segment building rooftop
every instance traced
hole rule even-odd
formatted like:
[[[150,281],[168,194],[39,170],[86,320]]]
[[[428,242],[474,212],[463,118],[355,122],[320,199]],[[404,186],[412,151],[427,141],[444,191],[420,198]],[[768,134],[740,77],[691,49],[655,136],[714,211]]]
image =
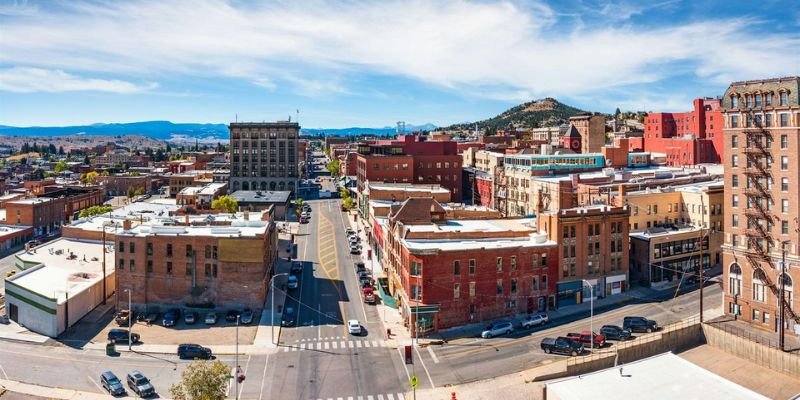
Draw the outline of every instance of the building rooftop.
[[[151,219],[126,231],[119,231],[118,235],[133,236],[203,236],[226,237],[256,237],[264,234],[270,225],[270,221],[261,220],[264,212],[243,212],[234,214],[194,215],[190,216],[170,217],[166,216]]]
[[[191,187],[186,187],[181,190],[178,194],[180,195],[189,196],[198,194],[203,188],[198,186],[189,186]]]
[[[223,188],[227,186],[227,183],[223,183],[220,182],[216,183],[211,183],[204,186],[201,189],[197,194],[202,195],[213,195],[218,191]]]
[[[288,191],[251,191],[239,190],[232,193],[231,196],[239,202],[250,203],[287,203],[292,192]]]
[[[384,190],[389,191],[396,190],[410,192],[420,192],[443,193],[449,193],[448,189],[444,188],[439,185],[399,183],[394,184],[392,183],[373,183],[367,182],[366,184],[370,190]]]
[[[57,303],[63,303],[66,292],[71,297],[88,288],[101,280],[103,268],[103,247],[102,242],[60,238],[56,240],[23,252],[17,253],[16,257],[29,264],[33,262],[44,266],[32,267],[7,279],[16,285],[45,297],[59,299]],[[114,272],[114,243],[109,241],[106,245],[106,276],[111,276]]]
[[[679,225],[681,226],[663,227],[654,227],[648,228],[643,231],[635,232],[630,232],[629,237],[645,240],[649,240],[656,237],[661,237],[680,234],[696,233],[700,233],[702,229],[700,227],[696,227],[692,225]]]
[[[562,400],[608,399],[622,400],[647,398],[651,400],[696,399],[764,400],[768,398],[761,395],[698,366],[677,356],[670,352],[596,372],[557,380],[546,383],[547,394]]]
[[[5,236],[14,234],[21,231],[31,228],[30,226],[14,225],[0,225],[0,238]],[[1,210],[3,211],[3,217],[5,214],[5,210]]]

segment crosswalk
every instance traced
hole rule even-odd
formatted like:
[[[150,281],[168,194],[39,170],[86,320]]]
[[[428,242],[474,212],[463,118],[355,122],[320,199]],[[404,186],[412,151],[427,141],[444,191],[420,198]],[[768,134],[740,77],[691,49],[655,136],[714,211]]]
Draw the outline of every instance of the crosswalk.
[[[404,393],[389,393],[387,394],[365,395],[345,396],[337,397],[319,398],[316,400],[405,400]]]
[[[299,341],[291,343],[286,343],[282,344],[283,352],[318,350],[336,350],[353,349],[376,348],[382,348],[389,347],[389,343],[385,340],[349,340],[343,336],[335,337],[322,338],[321,340],[315,340],[303,339]]]

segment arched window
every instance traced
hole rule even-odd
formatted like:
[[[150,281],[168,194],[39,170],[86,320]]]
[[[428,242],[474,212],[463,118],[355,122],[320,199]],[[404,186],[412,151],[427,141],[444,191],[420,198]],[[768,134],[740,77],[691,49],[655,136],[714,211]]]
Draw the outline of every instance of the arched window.
[[[249,183],[247,182],[242,182],[242,190],[249,190]]]
[[[741,295],[742,276],[742,272],[740,266],[736,263],[732,263],[729,268],[729,294],[734,296]]]
[[[793,292],[792,279],[788,274],[784,273],[779,277],[778,281],[779,287],[782,281],[783,282],[784,290],[784,298],[789,307],[793,309]]]
[[[753,296],[753,301],[766,302],[766,287],[765,283],[767,279],[766,278],[762,269],[759,268],[754,270],[752,278]]]
[[[277,185],[275,181],[273,181],[269,183],[269,186],[271,191],[275,191]]]

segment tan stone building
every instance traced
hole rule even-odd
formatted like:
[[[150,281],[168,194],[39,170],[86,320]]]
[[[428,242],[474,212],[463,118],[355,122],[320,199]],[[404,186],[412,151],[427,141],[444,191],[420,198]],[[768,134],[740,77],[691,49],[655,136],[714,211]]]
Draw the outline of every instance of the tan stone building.
[[[797,217],[800,213],[800,103],[800,77],[733,82],[726,91],[722,99],[724,147],[725,183],[728,192],[725,197],[725,244],[723,248],[725,311],[730,314],[736,314],[758,326],[777,331],[780,327],[781,293],[784,298],[785,312],[784,325],[788,330],[800,333],[797,303],[793,291],[793,281],[800,281],[800,237]],[[784,255],[787,263],[781,263]],[[779,289],[783,282],[784,290]]]
[[[298,159],[299,124],[295,122],[267,122],[262,123],[230,123],[231,164],[230,191],[245,190],[295,191],[299,174],[299,162],[304,160]]]
[[[583,113],[570,118],[570,123],[577,129],[581,136],[581,154],[600,153],[602,148],[605,144],[606,140],[605,127],[605,117],[601,115],[587,113]]]

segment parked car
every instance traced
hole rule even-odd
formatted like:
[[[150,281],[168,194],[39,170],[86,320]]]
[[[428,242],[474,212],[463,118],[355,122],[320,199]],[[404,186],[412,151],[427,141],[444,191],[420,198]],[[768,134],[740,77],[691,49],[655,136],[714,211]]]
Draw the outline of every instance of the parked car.
[[[535,314],[529,315],[522,320],[521,324],[522,328],[528,329],[537,326],[543,325],[549,322],[549,318],[547,314],[543,313],[539,313]]]
[[[208,325],[212,325],[216,324],[218,319],[218,315],[214,312],[209,312],[206,316],[204,320],[205,324]]]
[[[360,246],[356,244],[351,244],[350,247],[350,254],[360,254],[361,250]]]
[[[352,229],[353,228],[348,226],[346,229],[346,233],[349,237],[352,233],[353,234],[356,232]]]
[[[252,323],[254,317],[254,313],[252,309],[248,308],[244,309],[240,316],[240,323],[243,324],[248,325]]]
[[[116,323],[120,326],[128,326],[131,318],[135,318],[132,312],[128,310],[121,310],[115,314],[114,318]]]
[[[113,396],[118,396],[126,394],[126,391],[123,385],[113,372],[107,371],[102,373],[100,378],[101,386],[106,390]]]
[[[370,277],[370,275],[368,271],[364,270],[360,270],[358,273],[359,280],[360,279],[369,279]]]
[[[142,398],[151,396],[155,394],[155,390],[151,382],[140,372],[135,370],[128,374],[126,379],[128,387],[135,393]]]
[[[496,336],[500,336],[505,334],[510,333],[514,331],[513,324],[509,321],[502,321],[491,324],[486,330],[481,333],[481,338],[491,338]]]
[[[239,318],[240,314],[238,310],[233,309],[231,310],[230,310],[226,313],[225,320],[229,322],[236,322],[238,316]]]
[[[624,329],[618,326],[614,325],[605,325],[601,327],[599,333],[605,336],[607,340],[617,340],[622,341],[630,339],[632,337],[630,329]]]
[[[212,359],[212,351],[208,348],[202,346],[198,344],[180,344],[178,347],[177,354],[180,359]]]
[[[348,332],[353,335],[361,335],[362,333],[362,328],[359,321],[357,320],[348,320]]]
[[[606,340],[604,336],[587,330],[587,331],[569,333],[565,336],[568,338],[582,343],[585,345],[592,344],[592,347],[596,347],[599,348],[605,346]]]
[[[306,217],[301,216],[299,220],[300,223],[303,224],[310,222],[308,221],[310,220]]]
[[[112,329],[107,333],[107,338],[110,342],[112,340],[117,343],[128,343],[129,337],[129,331],[125,329]],[[136,343],[140,342],[140,335],[136,333],[130,333],[130,338],[132,343]]]
[[[359,261],[358,261],[354,263],[354,268],[359,272],[365,270],[365,265],[363,262]]]
[[[291,268],[291,273],[294,274],[298,274],[302,272],[303,268],[303,266],[301,262],[297,261],[295,262],[293,262]]]
[[[373,287],[373,283],[372,279],[368,278],[361,278],[359,279],[361,288],[369,288]]]
[[[291,274],[288,278],[287,283],[287,287],[290,289],[297,289],[298,287],[298,280],[296,276],[292,275]]]
[[[635,316],[628,316],[624,317],[623,324],[623,329],[628,329],[632,332],[643,332],[650,333],[658,330],[658,325],[656,321],[648,319],[643,317]]]
[[[286,307],[283,312],[281,323],[282,328],[283,327],[287,327],[294,326],[295,322],[294,320],[295,318],[294,308],[292,307]]]
[[[566,337],[559,337],[557,338],[546,338],[542,340],[540,346],[545,353],[567,354],[572,356],[576,356],[584,352],[584,347],[582,343],[570,339]]]
[[[154,312],[154,313],[147,314],[144,320],[147,324],[152,324],[157,322],[159,318],[160,314],[158,312]]]
[[[196,323],[198,319],[198,315],[197,313],[192,311],[189,311],[184,314],[184,321],[186,324],[191,325]]]
[[[170,327],[175,326],[176,322],[180,317],[180,310],[176,308],[172,308],[167,311],[164,315],[164,317],[162,321],[162,325],[166,327]]]

